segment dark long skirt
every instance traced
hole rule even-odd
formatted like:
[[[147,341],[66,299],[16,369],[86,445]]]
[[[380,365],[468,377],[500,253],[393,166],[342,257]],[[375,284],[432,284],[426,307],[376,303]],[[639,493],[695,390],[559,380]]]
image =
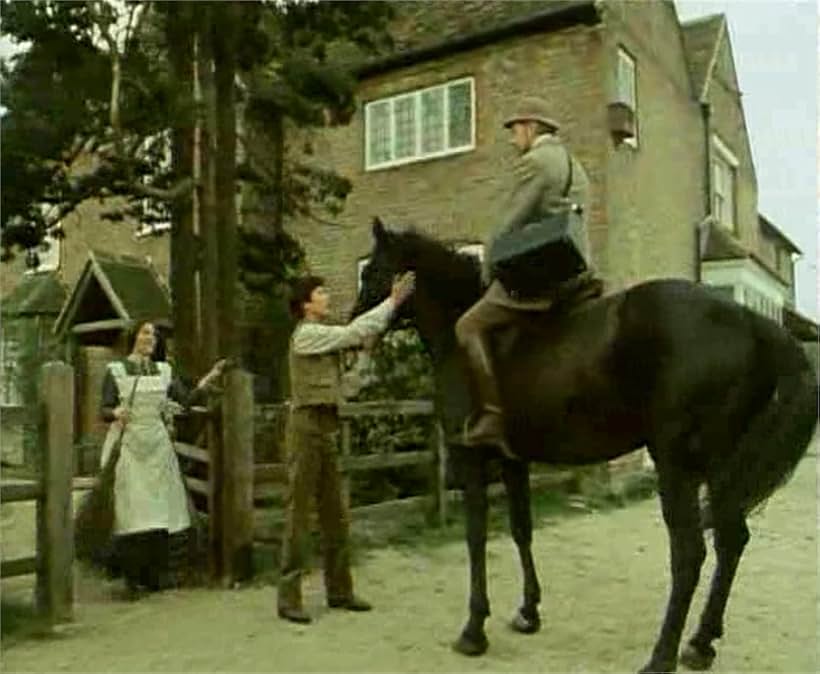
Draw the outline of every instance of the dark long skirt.
[[[123,576],[128,589],[132,591],[146,590],[153,592],[183,585],[190,572],[191,562],[190,554],[192,538],[191,528],[171,534],[166,529],[159,529],[118,536],[114,537],[110,571],[113,577]]]

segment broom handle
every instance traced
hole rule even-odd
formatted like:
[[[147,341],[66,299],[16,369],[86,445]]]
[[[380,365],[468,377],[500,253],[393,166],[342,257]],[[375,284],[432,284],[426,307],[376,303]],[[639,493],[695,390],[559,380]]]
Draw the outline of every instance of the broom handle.
[[[115,443],[107,463],[103,470],[107,469],[110,464],[116,463],[119,457],[122,440],[126,429],[123,424],[120,433]],[[139,380],[142,374],[138,374],[135,379],[134,383],[127,402],[126,409],[130,410],[133,404]]]

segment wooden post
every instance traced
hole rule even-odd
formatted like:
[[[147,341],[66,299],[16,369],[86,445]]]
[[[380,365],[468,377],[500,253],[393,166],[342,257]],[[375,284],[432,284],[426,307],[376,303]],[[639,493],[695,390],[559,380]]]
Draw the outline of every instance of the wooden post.
[[[208,567],[211,580],[219,580],[223,573],[222,547],[223,515],[220,500],[222,489],[223,473],[222,466],[223,462],[222,408],[214,404],[209,404],[210,413],[207,420],[205,436],[206,448],[209,454],[207,507],[208,511]]]
[[[432,442],[435,459],[433,486],[433,516],[438,526],[445,526],[447,519],[447,488],[446,481],[447,459],[447,448],[444,431],[440,422],[434,418]]]
[[[222,406],[222,447],[220,467],[222,474],[222,486],[218,506],[222,512],[221,550],[223,583],[227,585],[250,578],[253,572],[252,555],[254,505],[253,501],[254,447],[254,408],[252,378],[250,374],[237,368],[225,373],[226,383]]]
[[[340,458],[342,463],[351,456],[352,442],[352,431],[350,419],[341,419],[341,426]],[[345,510],[350,511],[350,496],[351,488],[350,471],[344,470],[341,477],[342,493],[342,499]]]
[[[43,460],[42,493],[38,502],[37,557],[37,609],[53,623],[71,620],[73,601],[73,561],[74,555],[72,499],[74,420],[74,384],[73,367],[61,362],[49,362],[42,366],[40,387],[43,412],[44,431],[42,435],[45,443]]]

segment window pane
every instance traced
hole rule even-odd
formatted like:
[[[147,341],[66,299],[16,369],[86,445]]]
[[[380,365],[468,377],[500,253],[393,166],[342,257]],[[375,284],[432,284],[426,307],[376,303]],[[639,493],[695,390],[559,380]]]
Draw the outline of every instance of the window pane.
[[[727,221],[733,225],[735,222],[734,189],[734,183],[735,175],[734,168],[727,165],[725,165],[724,187],[726,206],[725,208]]]
[[[722,195],[724,190],[723,189],[723,172],[721,164],[719,160],[715,159],[713,163],[713,172],[714,188],[715,192]]]
[[[715,193],[713,201],[713,205],[714,217],[719,224],[724,222],[724,217],[723,199],[721,195],[717,193]]]
[[[472,145],[472,89],[470,81],[448,86],[449,122],[449,148],[455,148]]]
[[[357,285],[356,287],[357,293],[361,290],[362,284],[362,279],[363,273],[365,269],[369,263],[370,259],[368,256],[357,261]]]
[[[410,95],[394,100],[395,137],[394,156],[397,159],[410,157],[416,154],[416,114],[415,96]]]
[[[367,135],[369,160],[371,164],[378,164],[392,160],[391,145],[390,114],[390,101],[384,101],[368,105],[367,126]]]
[[[617,84],[617,96],[619,102],[627,103],[634,111],[636,107],[635,94],[635,66],[633,61],[629,55],[621,49],[618,53]]]
[[[15,405],[20,404],[21,398],[17,383],[18,374],[17,370],[19,349],[19,343],[15,336],[13,337],[10,330],[5,330],[0,343],[0,351],[2,358],[0,376],[0,403],[7,405]]]
[[[422,153],[426,154],[438,152],[444,150],[444,88],[439,88],[422,92],[421,97],[421,113]]]

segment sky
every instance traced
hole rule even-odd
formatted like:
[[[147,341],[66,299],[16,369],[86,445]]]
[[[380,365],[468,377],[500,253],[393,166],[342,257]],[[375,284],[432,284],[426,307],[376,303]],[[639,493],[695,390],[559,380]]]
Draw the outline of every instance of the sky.
[[[758,182],[758,210],[787,235],[804,253],[796,264],[797,309],[818,321],[818,223],[820,219],[818,204],[818,120],[817,116],[818,52],[818,0],[676,0],[679,17],[683,21],[714,13],[726,14]]]
[[[757,175],[759,211],[785,233],[804,253],[796,264],[797,306],[800,311],[816,320],[820,319],[818,303],[818,258],[820,210],[818,203],[818,121],[817,117],[818,49],[818,0],[675,0],[681,21],[719,12],[727,16],[729,29]],[[0,39],[0,56],[10,53],[8,42]]]

